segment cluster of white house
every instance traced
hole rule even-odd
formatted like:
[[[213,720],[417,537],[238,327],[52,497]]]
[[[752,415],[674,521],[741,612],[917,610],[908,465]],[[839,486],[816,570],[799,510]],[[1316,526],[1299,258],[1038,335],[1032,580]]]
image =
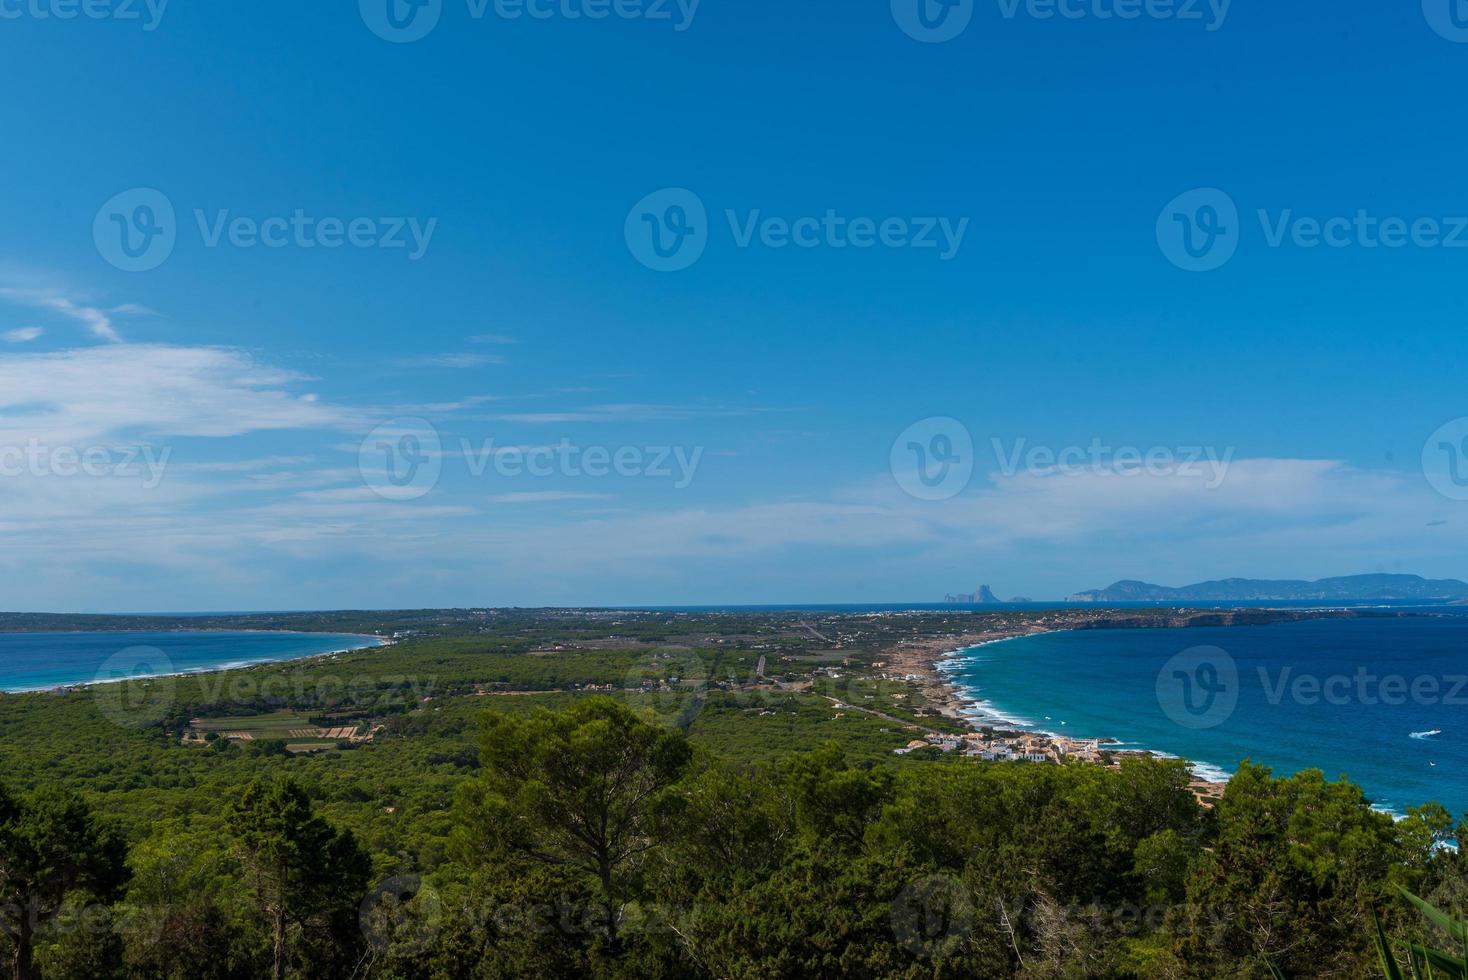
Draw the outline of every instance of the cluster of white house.
[[[907,754],[915,750],[933,746],[945,752],[961,752],[966,756],[980,758],[987,761],[1017,761],[1062,763],[1071,761],[1100,763],[1104,761],[1098,740],[1081,740],[1035,734],[1002,735],[974,732],[959,736],[931,733],[924,738],[912,740],[904,747],[893,750],[897,754]]]

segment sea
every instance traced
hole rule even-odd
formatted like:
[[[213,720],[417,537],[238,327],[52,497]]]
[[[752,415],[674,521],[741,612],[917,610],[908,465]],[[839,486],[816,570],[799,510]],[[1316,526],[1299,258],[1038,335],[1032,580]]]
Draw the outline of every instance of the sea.
[[[384,641],[368,635],[263,631],[113,631],[109,632],[56,632],[0,633],[0,691],[13,692],[47,690],[63,686],[112,681],[128,677],[191,673],[240,667],[380,645]]]
[[[1404,618],[1325,619],[1251,626],[1066,631],[998,641],[954,653],[941,666],[971,702],[975,720],[1078,738],[1111,738],[1122,747],[1187,758],[1201,777],[1222,780],[1244,759],[1271,767],[1278,776],[1318,768],[1329,778],[1346,777],[1361,786],[1376,807],[1399,814],[1431,800],[1443,804],[1457,819],[1468,812],[1468,608],[1446,607],[1395,609],[1415,614]]]

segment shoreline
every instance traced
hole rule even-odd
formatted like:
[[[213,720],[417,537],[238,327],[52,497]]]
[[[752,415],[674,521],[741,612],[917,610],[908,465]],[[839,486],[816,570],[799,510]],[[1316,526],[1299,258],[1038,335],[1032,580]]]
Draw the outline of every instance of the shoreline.
[[[1178,609],[1143,616],[1132,610],[1056,611],[1052,622],[1040,621],[1021,624],[997,624],[993,627],[949,636],[904,642],[886,653],[892,666],[921,685],[923,700],[942,716],[961,722],[975,733],[988,728],[997,737],[1045,736],[1052,739],[1069,739],[1075,736],[1045,730],[1040,724],[1009,715],[977,691],[955,680],[953,675],[967,655],[984,647],[1026,637],[1098,629],[1172,629],[1205,626],[1243,626],[1326,619],[1394,618],[1411,614],[1329,607],[1309,609],[1250,609],[1246,610]],[[1202,798],[1220,796],[1232,773],[1222,766],[1202,760],[1185,759],[1193,776],[1193,788]],[[1183,758],[1163,750],[1148,748],[1105,735],[1091,737],[1110,755],[1144,755],[1162,758]]]
[[[89,631],[83,630],[61,631],[31,631],[6,634],[10,636],[144,633],[197,634],[279,634],[303,636],[328,636],[355,637],[375,642],[366,644],[304,654],[223,663],[160,673],[147,673],[130,676],[55,682],[37,686],[18,688],[0,688],[0,697],[33,694],[68,693],[108,684],[139,680],[154,680],[230,672],[275,664],[294,663],[393,645],[391,638],[359,633],[320,633],[299,630],[229,629],[211,629],[197,630],[177,629],[171,630]]]

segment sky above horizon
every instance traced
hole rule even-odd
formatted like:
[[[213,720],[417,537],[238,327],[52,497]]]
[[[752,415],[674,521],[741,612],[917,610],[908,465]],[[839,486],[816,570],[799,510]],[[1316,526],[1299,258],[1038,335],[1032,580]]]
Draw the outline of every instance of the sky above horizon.
[[[1439,0],[1382,9],[1182,0],[808,0],[414,0],[221,6],[114,0],[0,0],[0,52],[15,84],[0,110],[5,142],[0,264],[0,608],[65,611],[924,601],[989,584],[1001,595],[1051,599],[1128,577],[1173,585],[1224,577],[1309,578],[1382,571],[1468,579],[1468,391],[1462,382],[1468,225],[1460,117],[1448,96],[1468,69],[1468,13]]]

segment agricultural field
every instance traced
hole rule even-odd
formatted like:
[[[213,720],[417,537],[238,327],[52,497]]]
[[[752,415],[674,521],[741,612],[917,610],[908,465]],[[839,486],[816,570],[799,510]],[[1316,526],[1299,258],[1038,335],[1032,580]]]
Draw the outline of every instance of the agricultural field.
[[[190,720],[180,737],[183,744],[208,745],[220,739],[246,743],[268,740],[285,742],[286,752],[297,753],[331,750],[344,742],[367,741],[374,731],[364,723],[321,726],[299,712],[283,710],[257,715],[236,715],[216,717],[197,717]]]

